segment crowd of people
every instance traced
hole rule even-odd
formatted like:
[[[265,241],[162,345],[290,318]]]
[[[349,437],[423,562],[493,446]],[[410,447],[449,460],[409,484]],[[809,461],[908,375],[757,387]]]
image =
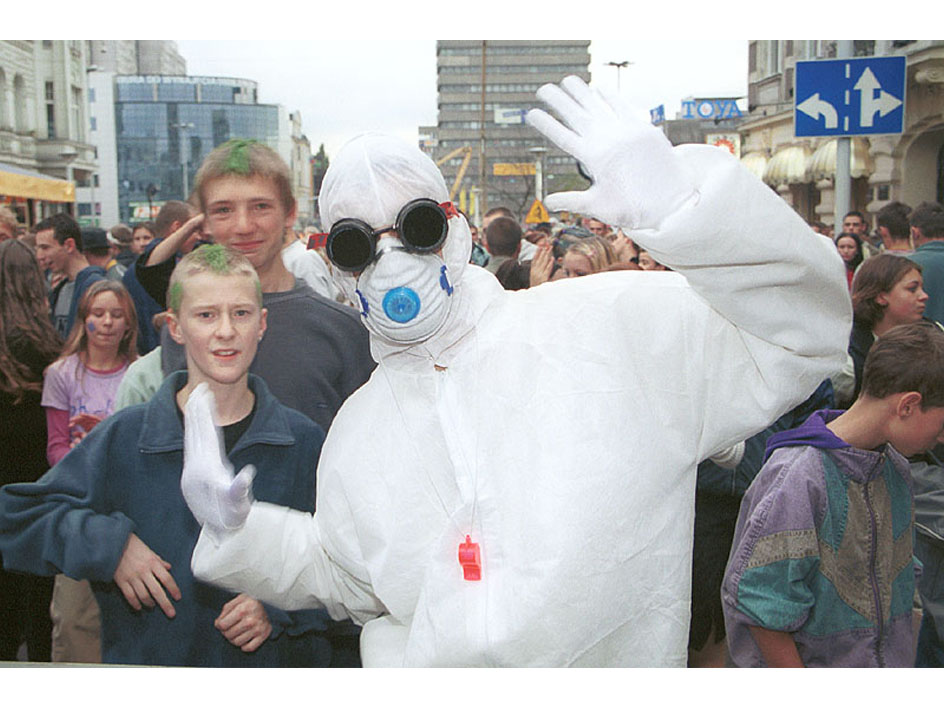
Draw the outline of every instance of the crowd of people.
[[[204,666],[521,665],[778,666],[942,666],[942,206],[889,204],[875,215],[875,234],[859,211],[847,214],[836,237],[822,224],[805,225],[779,198],[714,148],[672,149],[653,133],[616,127],[619,109],[569,80],[538,93],[564,120],[533,110],[528,121],[591,169],[596,181],[583,198],[556,196],[567,218],[524,224],[506,207],[493,208],[477,226],[449,204],[440,171],[416,149],[376,134],[354,139],[332,163],[319,202],[324,233],[299,226],[287,167],[275,152],[254,141],[233,140],[213,150],[199,170],[189,202],[166,202],[153,222],[83,230],[69,215],[55,214],[21,235],[2,206],[0,248],[0,559],[0,660]],[[739,221],[736,201],[751,201],[760,225]],[[640,145],[652,163],[628,178]]]

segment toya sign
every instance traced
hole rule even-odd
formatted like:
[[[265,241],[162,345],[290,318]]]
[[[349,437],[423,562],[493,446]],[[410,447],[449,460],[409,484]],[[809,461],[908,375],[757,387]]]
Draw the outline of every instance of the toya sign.
[[[678,118],[683,119],[706,120],[740,118],[742,114],[736,103],[736,98],[707,98],[705,99],[686,99],[681,102],[681,112]]]

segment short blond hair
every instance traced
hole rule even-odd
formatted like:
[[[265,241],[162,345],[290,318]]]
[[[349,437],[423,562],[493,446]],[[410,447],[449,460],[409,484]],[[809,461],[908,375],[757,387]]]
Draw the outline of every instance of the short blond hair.
[[[570,244],[566,251],[587,257],[595,273],[604,270],[617,260],[611,243],[607,239],[594,235],[579,240]]]
[[[210,273],[221,276],[245,276],[251,279],[255,287],[257,305],[262,306],[262,290],[258,275],[251,263],[243,254],[219,244],[200,246],[184,256],[173,270],[169,283],[167,295],[168,310],[178,313],[182,301],[184,284],[194,276],[203,273]]]
[[[206,209],[204,191],[208,183],[220,177],[233,175],[248,178],[259,176],[270,180],[275,184],[286,213],[292,212],[296,204],[292,189],[291,175],[288,167],[278,153],[267,146],[254,140],[233,139],[222,144],[209,153],[196,174],[194,184],[194,194],[202,211]]]

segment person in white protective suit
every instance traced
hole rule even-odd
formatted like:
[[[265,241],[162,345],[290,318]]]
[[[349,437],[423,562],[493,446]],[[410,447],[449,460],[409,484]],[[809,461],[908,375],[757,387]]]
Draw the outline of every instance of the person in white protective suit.
[[[594,183],[587,191],[548,196],[547,207],[593,215],[622,230],[675,272],[615,272],[556,282],[525,291],[504,291],[488,272],[467,263],[472,241],[462,216],[448,216],[445,242],[419,243],[407,204],[419,199],[447,202],[446,184],[433,162],[414,147],[382,135],[364,134],[345,145],[330,165],[319,200],[322,217],[337,238],[335,261],[349,269],[338,281],[352,302],[359,303],[378,366],[370,380],[346,401],[327,436],[318,467],[317,511],[314,516],[252,500],[245,475],[235,479],[219,454],[210,410],[188,405],[185,424],[193,429],[183,477],[184,494],[203,528],[191,562],[197,577],[290,610],[324,605],[333,616],[364,624],[361,641],[364,666],[685,666],[696,467],[700,460],[745,439],[797,404],[843,363],[851,319],[843,267],[836,250],[729,154],[712,146],[671,146],[660,130],[631,118],[627,110],[571,77],[537,92],[562,120],[533,109],[527,121],[588,168]],[[353,225],[378,240],[356,259],[342,248],[344,228]]]

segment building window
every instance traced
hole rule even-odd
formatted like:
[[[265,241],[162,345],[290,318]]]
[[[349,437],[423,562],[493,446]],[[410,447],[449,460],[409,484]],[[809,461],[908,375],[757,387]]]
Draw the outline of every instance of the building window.
[[[100,186],[100,183],[99,176],[96,172],[94,175],[93,173],[93,184],[96,188]]]
[[[81,110],[82,100],[80,88],[73,86],[71,89],[72,102],[70,106],[70,110],[72,121],[70,136],[80,140],[84,138],[84,132],[81,120]]]
[[[757,69],[757,43],[751,42],[749,45],[749,73],[755,72]]]
[[[46,108],[47,131],[47,135],[50,139],[56,137],[55,120],[55,112],[54,105],[50,103],[47,103]]]
[[[48,80],[45,84],[45,97],[46,101],[54,101],[54,83]]]
[[[123,82],[117,84],[118,97],[118,101],[154,101],[154,85],[141,82]]]
[[[96,117],[92,116],[91,118],[90,116],[90,128],[93,132],[97,130],[97,124]]]
[[[52,40],[42,40],[42,48],[45,49],[52,49]]]
[[[196,101],[196,87],[192,84],[158,84],[158,101],[171,102],[189,102],[191,103]]]
[[[95,98],[95,89],[93,88],[89,88],[88,93],[89,99],[89,103],[94,103],[96,99]]]

